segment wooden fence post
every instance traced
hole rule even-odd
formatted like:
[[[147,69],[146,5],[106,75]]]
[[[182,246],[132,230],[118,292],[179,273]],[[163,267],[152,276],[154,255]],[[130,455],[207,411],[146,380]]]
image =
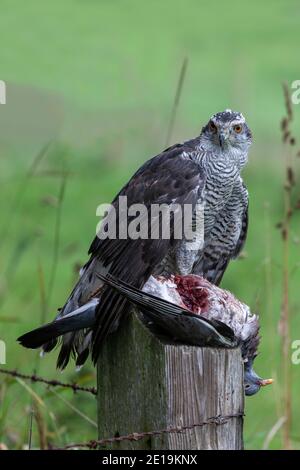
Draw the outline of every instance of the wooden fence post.
[[[117,332],[111,335],[103,347],[98,362],[98,417],[99,439],[130,434],[198,424],[214,416],[242,415],[244,408],[243,375],[243,366],[239,349],[221,349],[203,348],[183,345],[165,344],[151,333],[142,322],[138,313],[133,313],[123,322]],[[185,450],[208,449],[243,449],[243,416],[229,418],[224,424],[208,424],[183,431],[179,433],[167,433],[147,436],[141,440],[115,442],[103,447],[107,449],[142,449],[146,450],[171,449]]]

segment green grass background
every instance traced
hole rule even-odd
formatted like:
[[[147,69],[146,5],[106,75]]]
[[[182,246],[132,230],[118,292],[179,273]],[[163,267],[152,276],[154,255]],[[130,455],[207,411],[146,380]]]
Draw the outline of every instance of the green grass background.
[[[48,2],[11,0],[0,0],[0,79],[7,81],[7,105],[0,105],[0,234],[0,336],[7,344],[7,367],[31,373],[34,367],[45,376],[94,384],[94,370],[90,365],[76,375],[72,365],[61,375],[55,369],[55,353],[39,361],[36,352],[24,350],[16,343],[17,336],[40,323],[42,316],[52,319],[58,307],[62,306],[76,278],[76,267],[85,262],[87,249],[95,233],[97,204],[109,201],[141,163],[164,148],[174,95],[183,58],[187,56],[189,62],[171,142],[186,139],[197,134],[210,115],[227,107],[240,110],[245,114],[254,136],[249,165],[244,173],[250,196],[250,225],[245,258],[230,264],[222,285],[231,290],[260,314],[262,340],[255,370],[264,377],[275,376],[275,385],[246,400],[245,448],[261,448],[268,433],[282,413],[282,370],[278,324],[282,294],[282,241],[275,225],[282,217],[283,152],[279,124],[284,111],[281,83],[284,79],[289,83],[300,78],[299,61],[300,4],[293,0],[212,2],[191,0],[184,2],[177,0],[143,2],[135,0],[53,0]],[[95,438],[96,428],[78,414],[78,409],[92,419],[96,419],[95,402],[91,396],[73,395],[67,391],[52,392],[37,384],[30,388],[1,376],[0,381],[0,440],[12,448],[19,448],[28,442],[30,414],[33,393],[37,393],[42,401],[40,407],[51,442],[61,444]],[[299,216],[295,215],[293,222],[290,262],[291,280],[292,339],[300,339],[299,292]],[[62,208],[58,258],[53,287],[45,312],[43,305],[43,282],[48,297],[55,249],[55,224],[61,179],[56,172],[69,171]],[[293,447],[300,448],[299,376],[300,366],[293,365]],[[41,148],[51,140],[51,147],[28,178],[28,170]],[[271,442],[270,448],[281,448],[281,437],[279,432]],[[294,132],[299,136],[299,109],[294,105],[296,119]],[[37,424],[33,423],[33,445],[38,446]],[[76,412],[68,407],[62,398],[76,407]]]

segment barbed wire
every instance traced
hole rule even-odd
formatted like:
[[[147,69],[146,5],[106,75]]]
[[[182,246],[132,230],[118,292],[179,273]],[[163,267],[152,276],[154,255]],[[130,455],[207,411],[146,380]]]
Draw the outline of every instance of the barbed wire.
[[[97,440],[91,440],[86,442],[73,444],[69,444],[63,447],[51,447],[52,450],[65,450],[79,448],[83,448],[96,449],[107,444],[110,444],[118,442],[131,441],[137,441],[147,437],[159,436],[160,435],[172,433],[178,433],[193,429],[197,427],[202,427],[208,425],[222,425],[226,423],[231,419],[236,418],[240,418],[244,416],[244,413],[240,412],[241,413],[237,413],[229,415],[220,415],[209,418],[199,423],[194,424],[175,427],[169,427],[169,428],[151,431],[147,431],[139,433],[134,433],[126,435],[115,437],[105,438]]]
[[[98,390],[94,387],[87,387],[81,386],[75,383],[62,382],[55,379],[45,379],[41,377],[34,374],[30,375],[21,373],[15,370],[8,370],[0,368],[0,373],[13,377],[17,377],[25,380],[29,380],[32,382],[39,382],[47,385],[56,387],[56,386],[64,388],[68,388],[72,389],[74,393],[78,391],[87,392],[96,395]]]
[[[231,419],[244,417],[244,413],[240,412],[235,414],[225,415],[220,415],[208,418],[201,422],[188,425],[173,427],[157,430],[141,432],[135,432],[127,435],[105,438],[72,444],[68,444],[63,447],[56,447],[52,445],[48,446],[50,450],[66,450],[80,448],[96,449],[107,444],[111,444],[119,442],[130,441],[136,441],[141,440],[147,437],[151,437],[173,433],[179,433],[199,427],[202,427],[208,425],[222,425],[226,423]],[[39,382],[49,386],[57,386],[65,388],[69,388],[73,390],[73,392],[82,391],[96,395],[97,391],[95,387],[87,387],[81,386],[75,383],[68,383],[59,381],[55,379],[48,380],[34,374],[32,375],[21,373],[16,370],[8,370],[0,368],[0,373],[16,378],[20,378],[25,380],[29,380],[33,382]]]

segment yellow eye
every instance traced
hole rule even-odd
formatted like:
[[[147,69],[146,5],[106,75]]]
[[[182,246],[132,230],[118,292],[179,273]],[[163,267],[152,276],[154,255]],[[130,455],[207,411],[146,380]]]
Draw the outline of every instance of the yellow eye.
[[[215,124],[211,121],[210,120],[209,127],[212,132],[216,132],[217,130],[217,128]]]
[[[240,124],[234,126],[234,130],[236,133],[240,133],[242,130],[242,125],[238,125]]]

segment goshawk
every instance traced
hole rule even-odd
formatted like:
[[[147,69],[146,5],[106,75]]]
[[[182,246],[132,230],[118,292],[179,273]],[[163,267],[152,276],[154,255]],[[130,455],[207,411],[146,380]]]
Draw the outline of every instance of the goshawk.
[[[191,250],[185,238],[174,238],[175,224],[172,225],[170,237],[146,238],[100,238],[96,236],[89,250],[90,258],[81,271],[81,276],[64,306],[59,312],[54,322],[26,334],[19,338],[21,345],[30,348],[42,347],[44,352],[52,351],[61,335],[62,343],[57,363],[58,367],[65,368],[72,353],[76,357],[77,366],[83,364],[91,349],[93,361],[96,361],[102,343],[109,333],[115,330],[130,308],[130,301],[104,282],[98,276],[110,275],[141,290],[151,276],[186,275],[193,273],[202,276],[212,283],[218,285],[230,260],[239,254],[246,239],[248,218],[248,193],[241,176],[241,171],[246,164],[251,143],[251,132],[242,114],[228,109],[212,116],[197,138],[172,146],[143,164],[119,193],[112,203],[118,218],[119,196],[126,196],[128,206],[139,203],[150,209],[153,204],[164,204],[191,205],[194,220],[198,217],[196,208],[203,207],[203,226],[199,248]],[[201,234],[195,231],[195,242]]]

